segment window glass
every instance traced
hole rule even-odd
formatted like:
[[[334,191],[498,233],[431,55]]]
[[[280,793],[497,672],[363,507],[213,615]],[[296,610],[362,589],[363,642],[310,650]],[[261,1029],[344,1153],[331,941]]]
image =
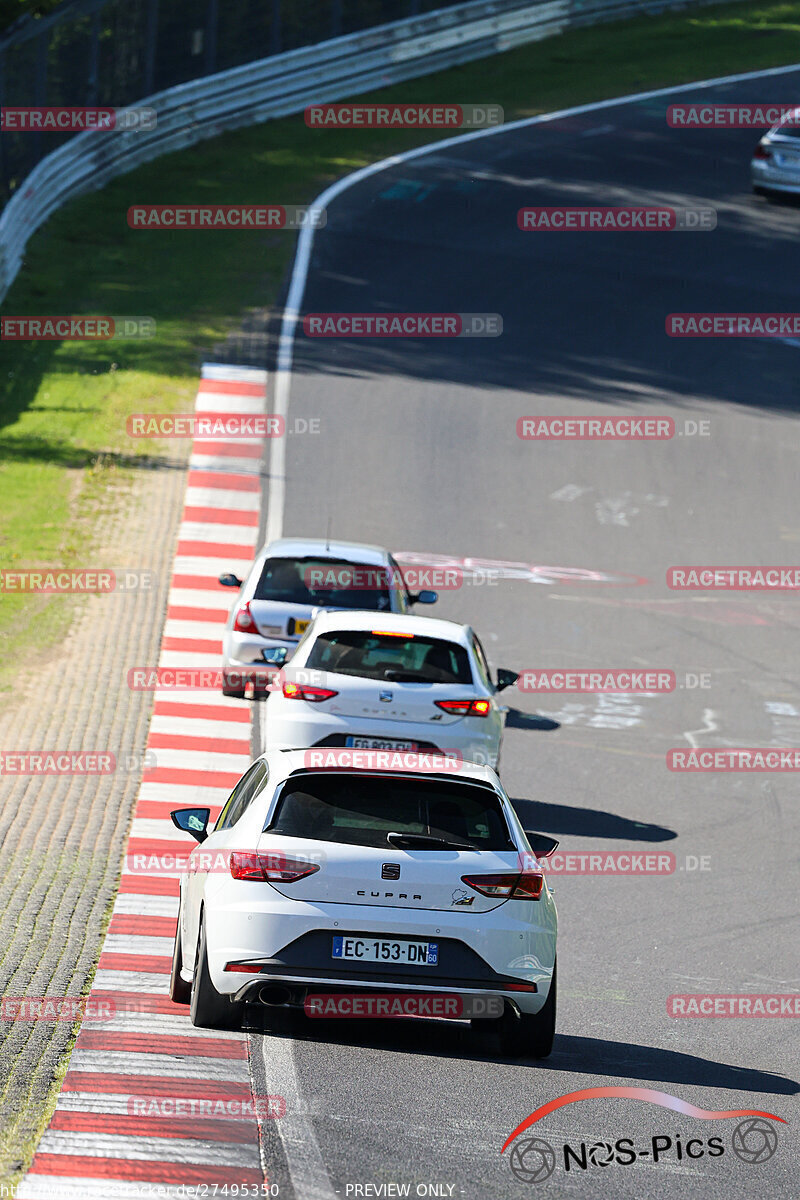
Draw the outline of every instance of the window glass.
[[[262,762],[258,762],[252,766],[235,787],[221,813],[215,826],[215,831],[230,828],[238,821],[250,803],[254,799],[267,777],[267,766]]]
[[[468,843],[481,850],[506,850],[515,848],[497,794],[491,788],[445,780],[388,778],[384,776],[310,773],[292,777],[283,785],[274,816],[268,827],[270,833],[371,847],[391,847],[386,835],[390,832],[423,834]]]
[[[312,606],[387,611],[391,609],[388,574],[385,568],[342,560],[309,558],[300,559],[271,557],[265,560],[253,599]]]
[[[359,630],[329,631],[319,636],[312,647],[305,665],[309,668],[384,681],[416,683],[473,684],[467,649],[455,643],[428,637]]]
[[[480,675],[484,684],[488,687],[493,687],[489,666],[482,646],[477,636],[473,634],[472,643]]]

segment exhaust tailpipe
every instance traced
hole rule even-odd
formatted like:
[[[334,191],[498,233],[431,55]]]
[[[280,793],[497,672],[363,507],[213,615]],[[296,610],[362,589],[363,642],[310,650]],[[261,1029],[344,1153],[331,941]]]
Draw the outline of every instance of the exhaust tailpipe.
[[[261,988],[258,993],[258,998],[260,1002],[269,1006],[283,1006],[288,1004],[291,998],[291,994],[289,990],[286,986],[278,984],[273,984]]]

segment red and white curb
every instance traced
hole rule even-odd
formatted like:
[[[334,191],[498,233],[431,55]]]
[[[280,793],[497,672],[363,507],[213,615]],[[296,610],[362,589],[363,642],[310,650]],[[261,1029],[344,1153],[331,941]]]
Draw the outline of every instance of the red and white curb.
[[[265,1181],[260,1161],[257,1119],[253,1113],[247,1038],[241,1033],[203,1031],[190,1026],[187,1008],[170,1003],[167,993],[178,904],[178,875],[139,872],[132,857],[184,853],[192,844],[169,820],[169,810],[186,805],[209,805],[214,820],[236,781],[250,764],[251,707],[210,687],[183,691],[156,690],[147,746],[157,765],[144,773],[128,843],[126,863],[91,993],[92,1001],[113,1001],[113,1017],[82,1024],[52,1120],[16,1193],[17,1200],[63,1200],[197,1196],[239,1186],[239,1194],[257,1194]],[[159,667],[220,668],[222,632],[233,594],[216,580],[223,570],[245,577],[254,558],[260,520],[262,440],[239,438],[225,442],[194,441],[159,662]],[[255,414],[266,412],[266,371],[206,364],[196,400],[196,411]]]

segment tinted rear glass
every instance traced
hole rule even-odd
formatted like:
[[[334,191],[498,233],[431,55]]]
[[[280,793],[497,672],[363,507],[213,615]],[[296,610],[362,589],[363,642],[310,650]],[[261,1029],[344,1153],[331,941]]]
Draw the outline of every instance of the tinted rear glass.
[[[390,611],[391,603],[387,577],[382,568],[338,560],[309,558],[270,558],[265,561],[254,596],[255,600],[265,600],[321,607]],[[342,581],[345,586],[337,586]]]
[[[332,773],[313,774],[290,778],[282,787],[275,815],[267,830],[286,837],[300,837],[379,848],[392,846],[386,835],[390,832],[430,835],[458,842],[469,843],[477,849],[502,851],[515,849],[497,795],[489,788],[447,780],[411,779]]]
[[[411,637],[365,631],[344,630],[329,632],[317,638],[310,652],[306,667],[384,681],[418,683],[473,684],[467,651],[455,643],[428,637]]]

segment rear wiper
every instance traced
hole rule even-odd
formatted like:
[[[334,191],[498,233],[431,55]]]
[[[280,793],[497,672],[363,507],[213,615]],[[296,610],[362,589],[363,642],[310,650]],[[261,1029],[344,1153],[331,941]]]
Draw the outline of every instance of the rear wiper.
[[[475,850],[480,848],[472,844],[453,841],[432,835],[397,832],[388,832],[387,841],[394,845],[401,846],[405,844],[422,847],[427,846],[431,848],[444,848],[466,850]]]
[[[433,681],[421,675],[392,668],[387,668],[384,672],[384,679],[391,682],[430,683]]]

